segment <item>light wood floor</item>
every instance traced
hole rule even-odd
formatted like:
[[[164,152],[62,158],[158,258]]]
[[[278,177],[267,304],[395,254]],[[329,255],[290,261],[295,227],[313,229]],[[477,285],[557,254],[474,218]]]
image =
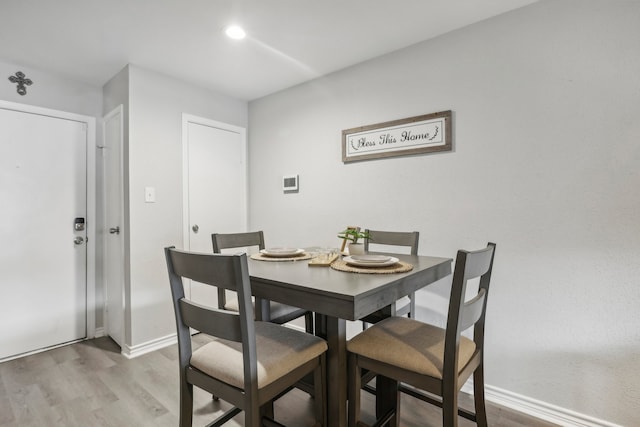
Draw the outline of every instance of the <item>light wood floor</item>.
[[[179,396],[178,389],[177,349],[176,345],[129,360],[122,356],[118,346],[110,339],[105,337],[66,346],[0,364],[0,427],[57,426],[109,426],[118,427],[159,426],[176,427],[178,423]],[[308,395],[298,390],[294,390],[276,402],[275,416],[278,421],[292,427],[312,425],[312,401]],[[408,396],[402,396],[402,426],[441,426],[439,409]],[[552,425],[489,403],[489,424],[494,427],[510,426],[546,427]],[[213,402],[209,395],[195,388],[194,426],[204,426],[229,407],[225,402]],[[371,417],[373,402],[368,393],[363,393],[363,415]],[[231,426],[243,426],[243,419],[241,414],[227,424]],[[475,426],[471,422],[461,420],[460,427]],[[202,344],[207,338],[198,336],[194,338]],[[465,396],[461,396],[462,404],[466,404]]]

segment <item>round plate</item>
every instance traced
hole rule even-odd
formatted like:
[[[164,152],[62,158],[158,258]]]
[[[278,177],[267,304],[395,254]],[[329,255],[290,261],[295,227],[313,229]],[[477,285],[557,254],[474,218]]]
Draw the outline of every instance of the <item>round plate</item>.
[[[379,262],[365,261],[359,261],[352,256],[347,256],[342,259],[348,264],[360,267],[370,267],[372,268],[389,266],[397,263],[400,259],[393,257],[387,257],[390,258],[386,261]]]
[[[270,248],[268,249],[264,249],[259,252],[265,256],[272,257],[277,257],[281,258],[286,257],[291,257],[300,255],[304,253],[304,249],[292,248]]]
[[[351,257],[354,261],[365,263],[363,262],[372,263],[381,263],[389,261],[391,258],[390,256],[382,255],[351,255]]]

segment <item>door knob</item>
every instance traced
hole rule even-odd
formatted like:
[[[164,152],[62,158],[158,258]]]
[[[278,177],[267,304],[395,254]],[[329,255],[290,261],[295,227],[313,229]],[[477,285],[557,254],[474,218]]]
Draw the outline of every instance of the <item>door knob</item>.
[[[120,229],[119,226],[117,226],[109,229],[109,233],[112,234],[118,234],[120,233]]]
[[[74,239],[74,243],[75,245],[79,245],[83,243],[84,242],[84,238],[82,237],[75,237]]]
[[[198,233],[199,229],[199,227],[196,223],[196,225],[194,225],[193,224],[192,229],[194,233]]]

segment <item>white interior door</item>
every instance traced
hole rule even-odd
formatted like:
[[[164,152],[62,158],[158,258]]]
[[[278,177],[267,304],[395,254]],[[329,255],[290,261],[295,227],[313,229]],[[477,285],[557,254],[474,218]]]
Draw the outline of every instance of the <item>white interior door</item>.
[[[88,134],[87,123],[48,115],[3,108],[0,104],[0,199],[3,205],[0,211],[0,234],[3,243],[0,247],[0,286],[4,302],[0,311],[0,359],[84,338],[87,334],[87,233],[85,227],[75,227],[76,218],[87,219],[87,154]]]
[[[103,118],[103,141],[104,145],[102,151],[104,166],[105,203],[105,221],[106,227],[105,240],[104,279],[106,299],[106,332],[117,343],[122,347],[124,343],[125,310],[124,303],[124,234],[123,211],[123,167],[122,158],[123,136],[123,121],[122,106],[119,106]]]
[[[246,150],[246,130],[242,128],[184,114],[183,121],[185,220],[184,240],[185,250],[212,253],[211,233],[229,233],[246,231],[247,223],[247,173]],[[206,304],[217,305],[217,296],[208,286],[192,282],[190,289],[192,298]]]

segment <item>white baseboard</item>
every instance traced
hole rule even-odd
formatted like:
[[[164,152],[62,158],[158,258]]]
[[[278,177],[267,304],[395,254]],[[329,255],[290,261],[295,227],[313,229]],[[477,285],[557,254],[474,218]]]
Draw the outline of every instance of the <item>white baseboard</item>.
[[[620,425],[599,419],[564,408],[560,407],[541,401],[489,385],[485,385],[485,396],[486,400],[528,415],[565,427],[621,427]],[[473,395],[473,386],[471,380],[464,385],[461,391]]]
[[[96,327],[94,331],[93,338],[97,338],[105,336],[105,331],[104,327]]]
[[[133,346],[123,345],[121,349],[121,354],[127,358],[131,359],[142,355],[177,343],[177,337],[175,333],[169,335],[140,344]]]

